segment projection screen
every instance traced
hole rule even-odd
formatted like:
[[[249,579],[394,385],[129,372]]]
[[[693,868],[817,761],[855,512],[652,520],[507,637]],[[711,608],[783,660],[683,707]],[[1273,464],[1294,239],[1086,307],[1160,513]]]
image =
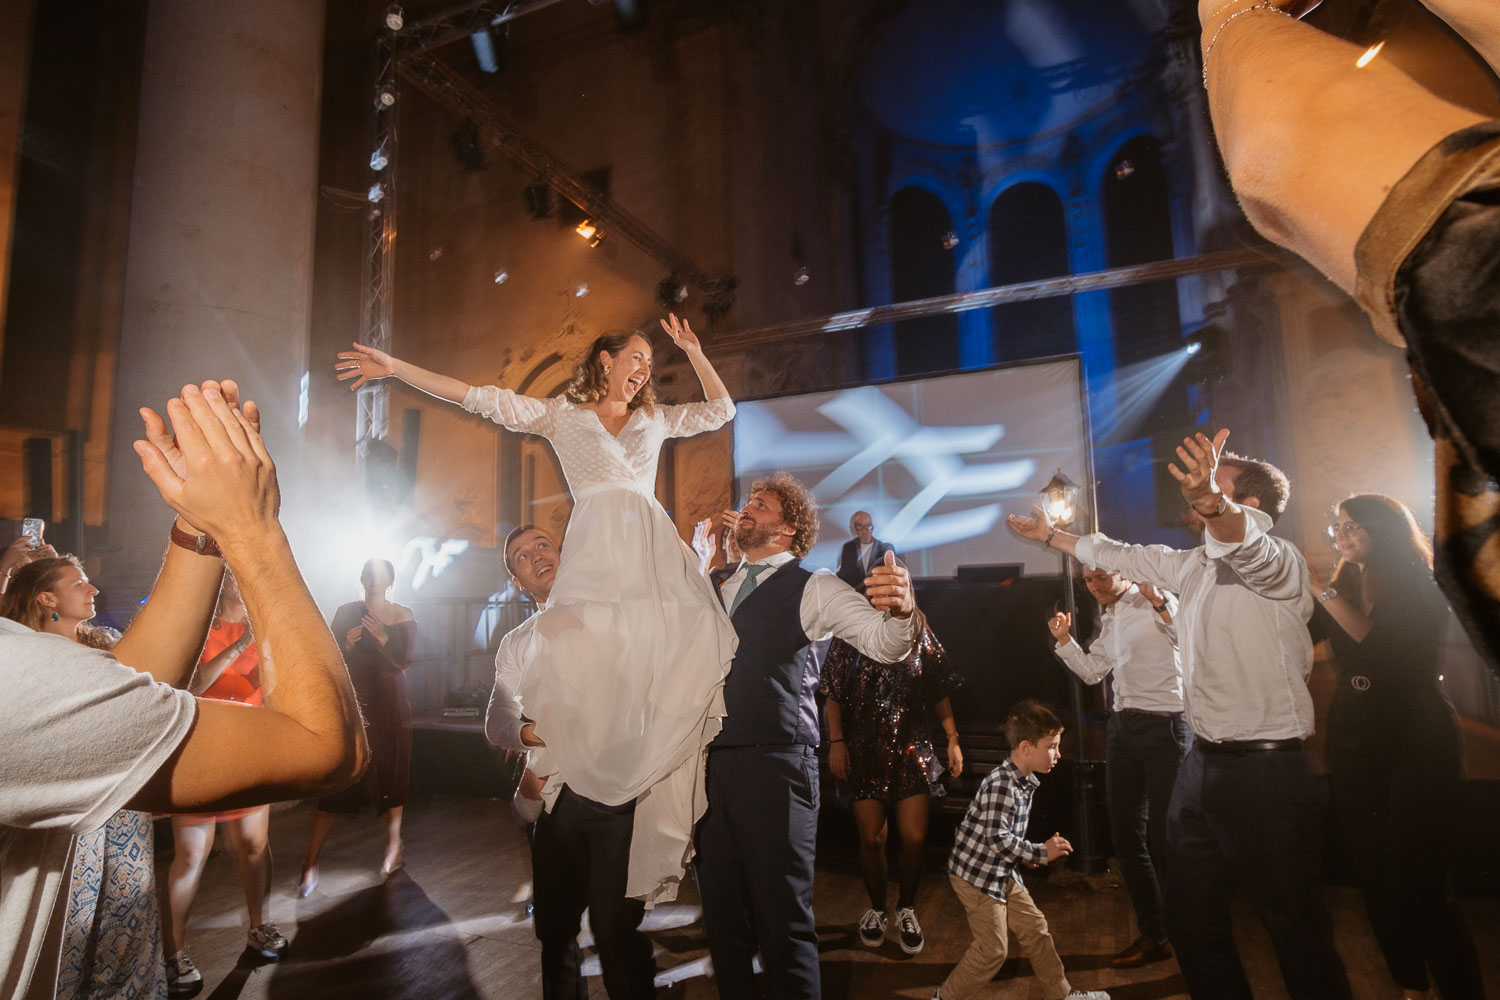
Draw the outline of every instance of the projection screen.
[[[803,563],[809,568],[835,568],[854,511],[864,509],[874,516],[876,536],[892,543],[917,578],[952,578],[960,567],[1022,566],[1027,574],[1058,573],[1059,555],[1015,537],[1002,520],[1008,512],[1030,513],[1043,487],[1058,469],[1083,488],[1082,507],[1092,504],[1085,398],[1079,358],[1068,357],[972,372],[845,389],[740,402],[733,424],[737,502],[743,502],[755,477],[774,471],[787,470],[813,489],[822,509],[821,539]]]

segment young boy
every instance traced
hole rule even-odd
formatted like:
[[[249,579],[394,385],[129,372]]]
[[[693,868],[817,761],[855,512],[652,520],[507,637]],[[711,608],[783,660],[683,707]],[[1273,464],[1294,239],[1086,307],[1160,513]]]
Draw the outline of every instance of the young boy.
[[[1105,992],[1072,990],[1042,914],[1023,885],[1018,869],[1021,864],[1040,866],[1071,853],[1071,844],[1056,832],[1045,844],[1025,840],[1034,789],[1040,784],[1036,774],[1049,772],[1058,760],[1063,725],[1054,713],[1030,698],[1015,705],[1006,722],[1006,736],[1012,748],[1009,758],[985,777],[957,831],[949,864],[950,882],[967,912],[974,940],[958,964],[933,996],[933,1000],[969,1000],[994,978],[1007,956],[1007,926],[1014,930],[1049,998],[1072,1000],[1110,1000]]]

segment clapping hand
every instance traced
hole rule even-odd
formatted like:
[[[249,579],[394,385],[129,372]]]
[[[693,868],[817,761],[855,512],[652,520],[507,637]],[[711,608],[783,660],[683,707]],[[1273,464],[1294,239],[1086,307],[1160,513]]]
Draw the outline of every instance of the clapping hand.
[[[394,359],[386,352],[364,345],[353,343],[354,351],[339,352],[334,367],[337,379],[341,381],[356,380],[350,387],[351,391],[360,389],[366,382],[388,377],[394,375]]]
[[[713,529],[712,518],[706,518],[696,523],[691,546],[700,559],[700,572],[705,571],[713,559],[717,551],[717,534]]]
[[[363,632],[371,636],[382,646],[386,644],[389,638],[388,634],[383,623],[367,611],[362,617],[362,624]]]
[[[170,435],[162,418],[147,407],[141,410],[147,438],[133,442],[144,469],[168,504],[189,522],[214,535],[222,545],[226,539],[275,525],[281,499],[274,465],[258,430],[258,410],[248,401],[241,409],[236,384],[209,380],[199,386],[185,385],[180,396],[169,401],[166,410],[172,430]]]
[[[1047,626],[1054,639],[1060,644],[1066,644],[1070,638],[1072,619],[1068,613],[1060,611],[1053,614],[1047,621]]]
[[[1229,428],[1221,428],[1211,441],[1201,432],[1184,439],[1182,445],[1175,449],[1182,464],[1181,468],[1175,463],[1168,463],[1168,471],[1179,483],[1183,498],[1200,513],[1198,501],[1215,497],[1220,493],[1214,478],[1219,458],[1230,432]]]

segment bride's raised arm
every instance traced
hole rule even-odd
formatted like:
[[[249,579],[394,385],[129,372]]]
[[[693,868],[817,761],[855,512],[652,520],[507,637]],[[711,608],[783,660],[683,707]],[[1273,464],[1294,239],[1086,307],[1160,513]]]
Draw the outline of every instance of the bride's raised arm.
[[[354,350],[339,353],[334,367],[337,378],[342,381],[355,380],[349,389],[357,391],[365,382],[393,376],[418,389],[445,400],[462,405],[470,388],[468,383],[424,369],[372,347],[355,343]]]
[[[699,340],[687,321],[669,313],[669,318],[660,321],[663,328],[677,346],[684,350],[698,376],[707,400],[728,399],[730,395],[722,380],[706,356]]]

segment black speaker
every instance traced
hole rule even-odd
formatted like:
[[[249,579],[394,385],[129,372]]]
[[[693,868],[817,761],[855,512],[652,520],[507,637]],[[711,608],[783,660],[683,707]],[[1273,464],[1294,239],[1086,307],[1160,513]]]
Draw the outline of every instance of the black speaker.
[[[399,457],[399,469],[404,498],[409,500],[413,496],[417,476],[421,415],[421,410],[414,408],[408,408],[403,411],[401,446]]]
[[[25,476],[25,516],[52,521],[54,509],[53,501],[52,440],[46,437],[31,437],[24,440],[23,445]]]

